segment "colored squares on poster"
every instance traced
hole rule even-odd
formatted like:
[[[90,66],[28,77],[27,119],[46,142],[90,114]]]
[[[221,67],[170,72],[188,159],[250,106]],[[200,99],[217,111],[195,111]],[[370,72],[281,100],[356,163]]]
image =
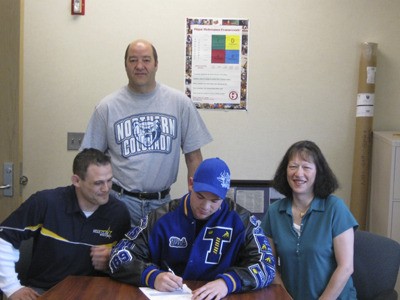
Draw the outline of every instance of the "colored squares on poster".
[[[226,50],[240,50],[240,36],[236,35],[226,35]]]
[[[225,50],[212,50],[212,63],[225,63]]]
[[[234,64],[238,64],[239,62],[239,51],[233,50],[227,50],[225,53],[225,63]]]
[[[225,50],[226,46],[225,47],[226,40],[226,36],[224,35],[212,35],[212,50]]]
[[[236,35],[212,35],[212,46],[211,63],[222,63],[235,64],[239,64],[240,44],[240,36]]]

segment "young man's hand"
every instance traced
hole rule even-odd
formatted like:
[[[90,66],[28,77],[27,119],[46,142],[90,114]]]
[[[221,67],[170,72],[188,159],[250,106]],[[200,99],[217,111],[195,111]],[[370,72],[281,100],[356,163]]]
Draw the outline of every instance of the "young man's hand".
[[[163,272],[156,276],[154,285],[155,289],[160,291],[167,292],[171,292],[176,290],[182,288],[183,284],[183,279],[180,277],[175,275],[170,272]]]
[[[228,291],[228,287],[223,279],[218,279],[213,281],[209,282],[203,286],[193,291],[192,300],[199,300],[208,299],[219,300],[223,298],[227,295]]]

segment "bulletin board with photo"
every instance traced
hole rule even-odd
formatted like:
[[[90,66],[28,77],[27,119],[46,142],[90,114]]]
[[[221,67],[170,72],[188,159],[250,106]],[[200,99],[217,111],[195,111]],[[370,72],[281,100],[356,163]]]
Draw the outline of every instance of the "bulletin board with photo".
[[[276,191],[272,186],[272,181],[268,180],[233,180],[232,178],[230,190],[228,192],[227,197],[231,198],[238,204],[249,210],[251,212],[259,219],[261,220],[267,211],[270,204],[277,200],[284,198],[284,196]]]

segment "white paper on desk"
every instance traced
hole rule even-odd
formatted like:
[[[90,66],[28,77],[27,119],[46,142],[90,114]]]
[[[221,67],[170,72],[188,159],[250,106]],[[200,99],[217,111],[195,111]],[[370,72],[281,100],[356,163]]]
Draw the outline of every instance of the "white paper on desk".
[[[157,290],[147,287],[139,287],[142,292],[151,300],[166,300],[170,299],[172,300],[181,299],[185,299],[190,300],[192,296],[192,292],[190,288],[185,284],[184,284],[182,289],[179,289],[175,291],[171,292],[161,292]]]

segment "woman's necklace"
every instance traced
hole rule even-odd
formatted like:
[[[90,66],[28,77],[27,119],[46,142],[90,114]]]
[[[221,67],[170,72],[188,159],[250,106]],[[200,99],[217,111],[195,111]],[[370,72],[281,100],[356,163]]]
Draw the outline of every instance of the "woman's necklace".
[[[307,211],[307,210],[304,212],[300,211],[299,214],[300,214],[300,218],[303,218]]]
[[[311,203],[307,206],[305,210],[303,212],[294,202],[294,205],[296,209],[299,213],[300,218],[302,219],[304,217],[308,210],[311,204]]]

